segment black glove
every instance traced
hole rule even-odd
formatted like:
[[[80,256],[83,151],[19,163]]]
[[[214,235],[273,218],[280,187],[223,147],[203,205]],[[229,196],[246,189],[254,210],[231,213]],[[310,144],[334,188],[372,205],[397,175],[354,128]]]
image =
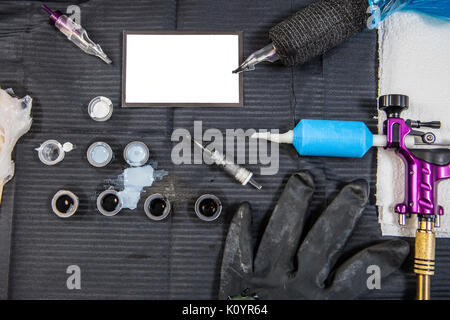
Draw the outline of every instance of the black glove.
[[[335,268],[335,264],[354,228],[368,200],[369,186],[365,180],[357,180],[347,185],[321,215],[305,237],[303,242],[299,244],[305,221],[305,217],[314,188],[313,177],[307,172],[299,172],[290,178],[271,216],[258,248],[255,258],[251,238],[251,209],[248,203],[241,204],[232,221],[227,236],[222,262],[219,298],[223,299],[247,296],[262,299],[354,299],[367,290],[367,267],[371,265],[379,266],[382,280],[399,268],[409,253],[409,244],[402,240],[393,240],[384,242],[365,249]]]

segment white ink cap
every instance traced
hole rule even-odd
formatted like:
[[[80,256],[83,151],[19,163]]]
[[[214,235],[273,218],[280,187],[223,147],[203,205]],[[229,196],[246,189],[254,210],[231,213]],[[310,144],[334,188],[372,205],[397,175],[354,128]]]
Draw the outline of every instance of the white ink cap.
[[[149,150],[147,146],[142,142],[138,141],[133,141],[128,144],[125,148],[123,154],[123,156],[125,160],[129,165],[133,167],[137,167],[142,166],[146,164],[149,158]]]
[[[106,97],[100,96],[98,96],[91,100],[88,106],[88,112],[90,116],[93,120],[101,122],[106,121],[112,116],[113,110],[113,105],[110,99]]]

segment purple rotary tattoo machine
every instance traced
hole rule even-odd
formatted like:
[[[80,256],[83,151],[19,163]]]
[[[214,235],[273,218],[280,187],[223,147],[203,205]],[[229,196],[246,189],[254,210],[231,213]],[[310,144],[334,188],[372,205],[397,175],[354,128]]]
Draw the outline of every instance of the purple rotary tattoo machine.
[[[394,150],[400,158],[404,160],[406,170],[405,193],[405,199],[404,203],[396,205],[395,210],[399,215],[399,225],[405,225],[406,218],[416,215],[418,219],[418,228],[416,233],[414,271],[418,275],[417,298],[421,300],[430,299],[430,276],[434,274],[435,246],[435,229],[440,223],[440,217],[444,212],[443,208],[437,204],[438,182],[450,178],[450,150],[448,145],[437,144],[435,135],[431,132],[423,132],[415,129],[420,128],[427,128],[439,129],[442,124],[438,121],[424,122],[413,120],[406,120],[400,117],[401,112],[409,108],[409,97],[404,95],[387,95],[379,98],[379,108],[386,113],[387,119],[384,124],[383,135],[373,135],[363,122],[353,121],[318,120],[304,119],[299,122],[294,129],[282,134],[276,134],[268,132],[255,133],[252,138],[264,139],[279,143],[292,143],[301,156],[356,157],[362,157],[372,147],[383,147],[388,150]]]
[[[59,11],[53,11],[45,5],[42,5],[42,9],[46,11],[50,16],[50,20],[53,25],[58,29],[72,42],[87,54],[99,57],[101,59],[108,64],[113,63],[103,51],[99,44],[94,43],[89,37],[85,29],[70,18]]]
[[[417,300],[430,300],[430,276],[434,275],[435,265],[435,228],[440,226],[440,216],[444,214],[444,210],[437,202],[438,198],[437,193],[439,181],[450,178],[450,150],[446,148],[407,148],[405,144],[406,137],[410,135],[421,137],[425,144],[433,145],[436,139],[432,133],[425,133],[414,129],[425,127],[440,129],[440,121],[435,121],[424,123],[417,121],[400,119],[400,114],[409,107],[409,97],[402,95],[386,95],[379,98],[379,108],[386,113],[387,119],[384,124],[384,130],[387,136],[386,150],[394,150],[404,162],[406,170],[405,178],[405,202],[395,206],[395,212],[399,214],[399,225],[405,225],[405,218],[417,215],[418,221],[418,228],[416,232],[414,264],[414,271],[417,275]]]

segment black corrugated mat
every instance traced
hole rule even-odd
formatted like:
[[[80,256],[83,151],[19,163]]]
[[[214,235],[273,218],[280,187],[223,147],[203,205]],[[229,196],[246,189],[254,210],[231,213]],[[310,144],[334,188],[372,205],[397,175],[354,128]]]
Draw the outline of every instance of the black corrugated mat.
[[[84,54],[47,23],[47,16],[39,9],[40,3],[27,1],[0,1],[0,86],[14,88],[19,95],[28,94],[34,98],[32,130],[18,142],[15,150],[16,176],[5,188],[4,200],[0,210],[0,297],[14,299],[118,298],[133,299],[215,299],[218,290],[219,266],[226,231],[234,209],[240,201],[249,200],[254,210],[256,232],[273,207],[289,175],[302,168],[314,172],[317,188],[311,212],[316,215],[329,203],[342,183],[361,177],[369,180],[374,194],[376,154],[373,149],[362,159],[299,158],[291,146],[281,146],[280,172],[273,176],[257,176],[258,180],[264,187],[262,191],[240,186],[217,169],[200,165],[173,166],[170,156],[173,143],[169,139],[174,128],[192,128],[194,120],[203,120],[203,129],[262,128],[290,129],[302,118],[363,120],[374,132],[376,128],[377,58],[377,34],[366,30],[341,46],[301,67],[287,68],[274,65],[261,65],[253,72],[244,74],[244,90],[245,108],[239,109],[213,108],[150,108],[120,109],[122,30],[215,30],[244,31],[244,52],[245,56],[268,43],[267,30],[273,25],[310,2],[306,0],[249,0],[109,1],[79,1],[83,25],[115,63],[110,67],[98,59]],[[95,197],[105,186],[105,180],[116,177],[125,168],[120,154],[126,144],[133,140],[143,140],[150,148],[152,159],[171,174],[146,192],[163,191],[175,205],[170,220],[160,223],[151,222],[144,214],[141,203],[135,211],[125,210],[110,219],[95,211]],[[415,279],[409,267],[382,283],[382,289],[370,292],[365,298],[414,298]],[[450,269],[449,240],[438,240],[437,273],[432,279],[433,298],[450,298]],[[193,214],[194,198],[207,191],[222,197],[226,211],[218,221],[211,223],[200,222]],[[34,149],[47,139],[72,142],[78,147],[61,163],[51,168],[41,164]],[[375,208],[373,204],[367,208],[349,244],[350,251],[381,239]],[[80,211],[70,219],[59,219],[51,211],[49,202],[53,194],[60,188],[69,188],[80,195]],[[95,169],[88,164],[85,155],[88,145],[97,139],[109,142],[117,156],[112,164],[104,169]],[[86,109],[88,101],[98,95],[110,96],[115,106],[112,120],[97,124],[89,119]],[[66,268],[70,265],[79,265],[82,273],[81,290],[68,290]],[[69,3],[53,2],[48,6],[64,11]],[[258,166],[247,166],[258,173]]]

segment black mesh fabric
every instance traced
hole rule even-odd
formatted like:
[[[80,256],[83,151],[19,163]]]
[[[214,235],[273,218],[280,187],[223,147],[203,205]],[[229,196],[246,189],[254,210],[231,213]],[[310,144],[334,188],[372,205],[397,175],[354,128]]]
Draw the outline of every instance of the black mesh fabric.
[[[314,2],[302,10],[299,11],[289,18],[271,28],[269,35],[275,46],[283,64],[290,66],[297,64],[302,64],[336,46],[357,32],[362,30],[366,22],[367,0],[324,0]]]
[[[203,129],[218,128],[224,133],[226,129],[291,129],[302,118],[364,121],[374,133],[377,129],[376,110],[377,86],[377,33],[370,31],[359,32],[339,46],[301,66],[285,67],[279,64],[260,64],[255,71],[244,73],[244,108],[120,108],[122,30],[151,30],[244,31],[244,57],[269,43],[268,29],[309,4],[311,0],[226,0],[92,0],[84,1],[48,2],[48,6],[65,12],[68,5],[77,2],[81,10],[81,21],[93,40],[99,43],[113,61],[113,65],[107,65],[97,58],[84,54],[48,23],[48,18],[40,8],[40,2],[24,1],[0,1],[0,84],[3,88],[12,87],[18,95],[28,94],[34,98],[32,129],[18,143],[13,156],[16,162],[16,176],[6,185],[0,212],[0,297],[15,299],[215,299],[218,295],[220,264],[225,237],[231,217],[240,201],[249,201],[253,208],[254,236],[258,237],[268,215],[272,211],[289,177],[297,170],[310,170],[314,177],[316,189],[311,206],[311,216],[318,216],[345,183],[357,178],[364,178],[370,182],[372,199],[363,214],[347,247],[347,256],[356,250],[382,239],[374,199],[376,175],[376,150],[371,150],[361,159],[299,157],[291,145],[280,146],[280,171],[274,176],[259,176],[259,165],[248,165],[263,186],[261,191],[239,185],[219,169],[202,165],[173,165],[170,155],[173,146],[170,137],[175,128],[192,129],[194,120],[203,120]],[[124,210],[109,219],[95,210],[95,196],[108,185],[108,179],[117,177],[125,167],[121,154],[126,144],[134,140],[141,140],[149,146],[151,158],[170,174],[145,191],[136,211]],[[383,283],[381,290],[373,290],[363,298],[388,299],[414,298],[415,280],[410,263]],[[450,298],[450,258],[447,239],[437,239],[437,273],[432,279],[432,298]],[[47,139],[73,142],[77,147],[58,165],[49,168],[40,162],[34,149]],[[69,219],[59,219],[51,212],[50,201],[56,191],[64,188],[72,191],[80,197],[79,211]],[[174,207],[169,220],[158,223],[147,219],[143,209],[143,201],[150,193],[166,194]],[[206,192],[217,195],[223,203],[223,213],[218,220],[208,223],[197,218],[193,210],[195,199]],[[109,166],[99,169],[90,166],[86,158],[86,150],[91,143],[100,140],[110,143],[116,157]],[[92,122],[87,113],[87,103],[99,94],[109,97],[114,105],[114,113],[109,121],[102,123]],[[77,264],[81,270],[81,290],[68,290],[66,268]]]

